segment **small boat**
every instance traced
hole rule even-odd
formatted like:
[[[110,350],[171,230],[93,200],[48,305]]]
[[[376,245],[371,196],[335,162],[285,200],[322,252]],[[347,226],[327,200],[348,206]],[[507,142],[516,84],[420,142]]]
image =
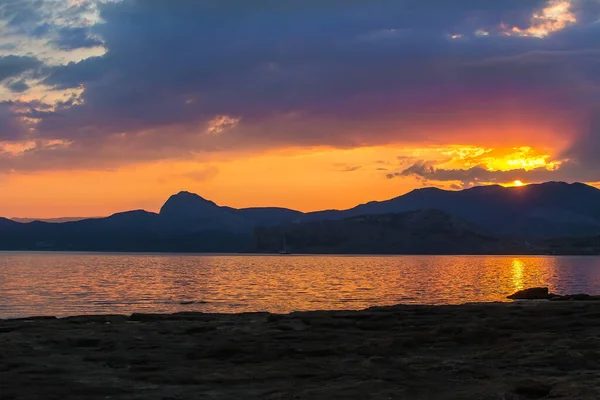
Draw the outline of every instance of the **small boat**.
[[[279,251],[279,254],[282,255],[287,255],[292,254],[288,251],[287,246],[286,238],[284,235],[283,242],[283,249]]]

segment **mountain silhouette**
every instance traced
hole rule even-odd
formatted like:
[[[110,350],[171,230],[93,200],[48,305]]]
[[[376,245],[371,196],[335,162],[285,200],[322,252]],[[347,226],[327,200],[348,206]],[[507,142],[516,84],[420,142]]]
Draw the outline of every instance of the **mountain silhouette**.
[[[13,227],[18,225],[19,223],[10,219],[0,217],[0,229],[3,227]]]
[[[213,202],[193,193],[183,191],[170,197],[161,209],[159,214],[164,224],[180,228],[194,231],[211,229],[235,232],[250,232],[257,226],[272,226],[292,221],[303,215],[301,212],[283,208],[253,208],[237,209],[229,207],[219,206]]]
[[[37,221],[41,222],[58,223],[78,221],[86,219],[97,218],[103,218],[101,217],[71,217],[49,218],[24,218],[14,217],[9,219],[13,221],[23,223],[27,223]]]
[[[170,197],[157,213],[139,210],[120,213],[107,217],[57,223],[39,221],[21,223],[0,217],[0,250],[38,250],[143,251],[237,252],[255,248],[259,229],[267,228],[297,226],[323,221],[339,221],[361,216],[401,214],[421,210],[436,210],[470,228],[475,234],[493,238],[517,238],[521,240],[538,240],[561,237],[580,237],[600,235],[600,190],[581,183],[548,182],[541,184],[510,188],[499,186],[486,186],[457,191],[448,191],[435,188],[418,189],[390,200],[363,204],[347,210],[330,210],[306,213],[284,208],[234,208],[220,205],[189,192],[181,192]],[[361,232],[355,229],[356,220],[332,226],[337,230],[345,226],[357,235]],[[430,242],[431,252],[443,251],[440,246]],[[429,229],[430,237],[434,237],[436,229]],[[359,238],[354,238],[348,243],[358,243]],[[385,221],[374,218],[372,224]],[[369,225],[372,232],[379,231]],[[440,221],[452,221],[441,217]]]
[[[158,213],[137,210],[119,213],[103,218],[94,218],[58,223],[39,221],[21,223],[0,217],[0,250],[70,250],[93,251],[192,252],[237,252],[246,250],[251,246],[254,229],[259,226],[272,226],[291,222],[303,213],[282,208],[254,208],[238,209],[220,206],[195,194],[188,192],[181,192],[170,197]]]
[[[581,236],[600,233],[600,190],[581,183],[548,182],[520,187],[485,186],[472,188],[460,191],[448,191],[435,188],[418,189],[399,197],[387,201],[366,203],[348,210],[338,211],[327,211],[308,214],[301,218],[302,222],[329,219],[342,219],[358,215],[398,213],[423,209],[438,209],[476,225],[489,234],[525,237]]]
[[[170,197],[162,207],[159,213],[160,220],[171,229],[178,229],[187,232],[195,232],[205,230],[218,230],[232,232],[246,232],[251,230],[252,226],[249,222],[238,216],[226,208],[221,207],[211,201],[205,199],[196,194],[184,191]]]

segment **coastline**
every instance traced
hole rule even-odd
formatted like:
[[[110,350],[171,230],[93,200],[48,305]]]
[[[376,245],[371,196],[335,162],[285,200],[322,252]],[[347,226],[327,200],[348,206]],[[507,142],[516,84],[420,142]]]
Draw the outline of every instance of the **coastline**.
[[[0,391],[5,399],[159,399],[228,398],[285,399],[289,398],[498,399],[564,398],[600,399],[600,344],[597,339],[600,329],[600,302],[568,301],[562,302],[528,301],[500,303],[474,303],[450,306],[428,306],[402,305],[370,308],[362,311],[315,311],[286,314],[253,313],[237,314],[217,314],[195,313],[73,316],[57,319],[48,317],[0,320]]]

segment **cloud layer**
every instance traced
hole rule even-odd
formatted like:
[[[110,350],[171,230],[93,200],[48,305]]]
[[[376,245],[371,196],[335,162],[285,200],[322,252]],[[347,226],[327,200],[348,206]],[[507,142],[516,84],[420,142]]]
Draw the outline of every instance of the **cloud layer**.
[[[1,44],[0,83],[4,85],[6,101],[0,104],[0,171],[26,171],[77,168],[105,168],[143,161],[193,157],[216,152],[253,152],[273,148],[317,146],[354,147],[391,144],[410,146],[468,144],[486,146],[540,146],[550,142],[556,160],[570,160],[557,170],[491,171],[482,166],[447,169],[424,162],[390,173],[394,176],[417,175],[433,181],[488,182],[521,179],[524,173],[534,179],[600,180],[600,169],[595,156],[600,149],[598,114],[600,99],[600,3],[592,0],[511,0],[501,1],[393,0],[385,1],[339,0],[228,1],[162,0],[80,1],[0,0],[0,27],[17,39]],[[24,42],[41,44],[24,56]]]

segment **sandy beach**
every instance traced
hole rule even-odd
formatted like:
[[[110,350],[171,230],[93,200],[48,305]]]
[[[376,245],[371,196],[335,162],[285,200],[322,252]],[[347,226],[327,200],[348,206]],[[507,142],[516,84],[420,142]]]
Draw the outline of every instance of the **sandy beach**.
[[[356,311],[322,312],[301,312],[284,315],[261,313],[232,315],[192,313],[164,315],[136,314],[129,316],[86,316],[57,319],[45,318],[0,321],[0,391],[2,399],[164,399],[330,399],[334,398],[377,399],[600,399],[600,302],[570,302],[530,302],[452,306],[398,306]]]

